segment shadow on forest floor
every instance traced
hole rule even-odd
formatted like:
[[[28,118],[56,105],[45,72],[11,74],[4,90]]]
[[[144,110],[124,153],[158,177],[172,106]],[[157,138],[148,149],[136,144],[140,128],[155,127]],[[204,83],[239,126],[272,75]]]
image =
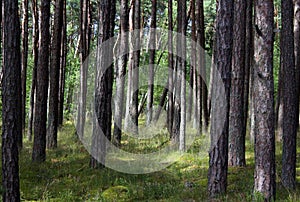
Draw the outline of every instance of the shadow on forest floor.
[[[208,164],[208,155],[199,157],[198,145],[197,144],[201,139],[196,141],[185,155],[177,162],[165,169],[156,173],[137,175],[120,173],[108,168],[96,170],[89,168],[89,154],[78,140],[74,136],[75,130],[71,123],[67,123],[59,132],[59,146],[57,150],[47,151],[47,158],[46,162],[39,165],[31,162],[31,151],[32,143],[26,141],[20,156],[20,165],[21,199],[27,201],[208,201],[206,189]],[[253,201],[252,191],[253,187],[254,159],[253,146],[247,141],[246,150],[247,166],[243,168],[229,168],[227,195],[223,196],[213,201]],[[297,164],[298,188],[295,193],[290,193],[280,185],[280,171],[281,157],[280,153],[281,147],[278,142],[276,149],[277,177],[277,201],[300,201],[300,190],[299,186],[300,176],[300,163]],[[298,160],[300,156],[300,145],[298,140]]]

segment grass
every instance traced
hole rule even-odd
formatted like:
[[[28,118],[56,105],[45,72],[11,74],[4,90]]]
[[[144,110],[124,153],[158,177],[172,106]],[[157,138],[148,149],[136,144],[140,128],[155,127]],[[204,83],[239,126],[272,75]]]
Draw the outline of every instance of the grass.
[[[208,157],[207,152],[203,152],[203,149],[199,150],[204,139],[199,137],[194,143],[186,154],[177,162],[165,169],[156,173],[137,175],[120,173],[108,168],[100,170],[96,170],[89,168],[89,154],[82,145],[75,137],[75,129],[71,123],[66,123],[59,133],[59,149],[47,151],[47,159],[45,163],[39,164],[35,164],[31,162],[31,142],[25,142],[24,147],[20,155],[20,169],[21,199],[25,201],[208,201],[206,188],[207,184]],[[253,183],[254,163],[253,146],[247,141],[247,166],[244,168],[229,168],[228,183],[228,189],[227,194],[214,201],[253,201]],[[145,153],[160,148],[166,137],[161,131],[161,138],[155,138],[155,144],[145,143],[138,144],[129,138],[125,136],[123,148],[128,151],[133,151],[142,152],[142,148],[145,147]],[[298,189],[294,192],[289,192],[280,185],[280,179],[278,175],[277,196],[277,200],[282,201],[300,201],[300,189],[298,184]],[[281,167],[280,145],[278,142],[276,157],[278,174]],[[300,165],[298,162],[297,177],[298,183],[300,179]],[[259,197],[254,198],[259,201]]]

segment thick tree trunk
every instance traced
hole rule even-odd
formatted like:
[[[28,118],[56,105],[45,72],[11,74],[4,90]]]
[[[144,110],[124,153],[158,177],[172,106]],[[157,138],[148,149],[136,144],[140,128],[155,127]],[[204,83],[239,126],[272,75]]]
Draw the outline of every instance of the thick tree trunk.
[[[262,194],[266,201],[269,201],[275,199],[275,188],[276,184],[275,179],[276,178],[275,171],[275,151],[274,106],[274,93],[273,70],[273,49],[274,35],[273,31],[274,19],[274,8],[273,1],[257,0],[255,6],[255,24],[256,22],[255,31],[256,29],[255,38],[255,54],[254,56],[255,60],[254,79],[253,83],[254,87],[254,100],[255,136],[255,172],[254,176],[255,180],[254,191]]]
[[[48,118],[47,139],[47,148],[52,149],[57,147],[58,120],[59,93],[60,64],[61,44],[62,33],[63,23],[63,12],[64,0],[56,0],[55,5],[54,23],[53,30],[51,50],[50,73],[50,83],[49,106]]]
[[[18,139],[21,133],[22,135],[21,102],[21,68],[20,35],[21,33],[18,12],[18,1],[4,1],[4,31],[3,29],[4,38],[3,45],[4,43],[3,72],[2,111],[2,186],[2,200],[6,202],[11,201],[20,201],[19,169],[18,160],[19,162],[18,151]]]
[[[293,9],[293,0],[285,0],[281,2],[282,20],[281,45],[282,64],[284,73],[283,74],[283,89],[282,93],[283,99],[283,119],[282,123],[283,135],[282,133],[283,140],[282,163],[282,174],[281,179],[282,183],[286,188],[291,189],[295,189],[296,185],[296,146],[297,128],[298,122],[297,118],[299,101],[297,93],[296,80],[295,62],[294,47],[294,38],[292,37],[293,33],[293,18],[294,14]]]
[[[27,74],[28,54],[28,0],[23,0],[22,7],[23,12],[22,27],[22,65],[21,72],[22,92],[22,129],[23,129],[22,133],[23,135],[25,131],[26,109],[26,84]]]
[[[214,197],[218,195],[226,192],[227,186],[228,155],[228,139],[229,117],[230,86],[231,82],[230,76],[232,60],[232,50],[233,42],[232,38],[233,32],[233,22],[234,4],[233,0],[220,0],[218,4],[216,24],[216,45],[215,66],[215,70],[212,91],[211,137],[211,147],[209,153],[209,162],[208,185],[208,189],[210,197]],[[218,79],[216,75],[220,74],[222,82],[225,89],[225,101],[216,98],[220,95],[222,87],[218,86],[217,87]],[[217,112],[223,111],[225,116],[225,121],[223,118],[219,118],[220,114]],[[220,129],[221,124],[223,127]]]
[[[147,116],[146,125],[150,125],[152,121],[153,117],[153,113],[154,87],[154,74],[155,58],[156,50],[155,52],[156,44],[156,30],[155,32],[156,26],[156,15],[157,5],[156,0],[152,0],[151,19],[151,23],[150,27],[151,27],[150,33],[149,46],[150,51],[149,58],[149,70],[148,87],[147,106]]]
[[[122,125],[123,110],[124,96],[125,81],[126,69],[128,58],[128,33],[127,33],[129,28],[128,19],[129,21],[128,14],[128,0],[123,0],[121,1],[120,20],[120,44],[118,48],[118,55],[116,67],[116,92],[115,103],[114,126],[114,142],[119,146],[121,145]]]
[[[46,160],[46,137],[47,107],[48,88],[49,76],[49,55],[50,33],[49,29],[50,27],[50,0],[41,0],[40,30],[39,57],[37,69],[36,97],[35,107],[34,124],[34,142],[32,156],[32,160],[35,162],[42,162]]]
[[[30,105],[29,109],[28,126],[27,136],[30,142],[31,141],[32,141],[34,114],[35,98],[36,85],[37,73],[38,58],[39,36],[39,31],[38,18],[39,20],[38,11],[38,7],[37,2],[38,1],[34,0],[32,2],[32,7],[33,31],[33,50],[34,64],[32,72],[32,81],[30,93]]]
[[[232,66],[231,80],[230,99],[229,133],[229,151],[228,162],[229,166],[246,166],[245,155],[245,145],[244,122],[244,83],[245,61],[245,52],[246,30],[246,0],[237,0],[234,5],[234,18],[233,41]]]
[[[111,130],[111,124],[109,118],[111,113],[111,109],[107,103],[111,103],[111,99],[110,95],[112,94],[110,84],[113,72],[110,64],[112,61],[112,49],[111,44],[103,45],[105,41],[111,37],[112,33],[112,22],[111,20],[112,16],[111,11],[115,9],[111,8],[115,5],[115,0],[103,0],[99,5],[99,34],[98,38],[97,61],[96,73],[95,90],[95,116],[92,139],[92,155],[90,165],[93,168],[101,168],[105,167],[106,143],[106,138],[110,140],[110,134],[108,134]]]

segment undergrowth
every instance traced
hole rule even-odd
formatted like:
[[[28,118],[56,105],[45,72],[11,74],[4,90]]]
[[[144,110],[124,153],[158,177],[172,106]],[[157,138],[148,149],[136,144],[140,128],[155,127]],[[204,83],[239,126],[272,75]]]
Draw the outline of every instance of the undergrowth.
[[[167,168],[156,173],[137,175],[120,173],[109,168],[94,170],[89,167],[89,163],[90,157],[88,153],[75,136],[75,129],[71,123],[66,123],[59,133],[59,147],[55,150],[47,150],[47,161],[39,165],[31,162],[32,142],[25,141],[23,149],[20,154],[20,167],[21,199],[24,201],[208,201],[207,190],[208,153],[201,147],[202,143],[206,138],[202,136],[197,138],[186,154],[178,161]],[[254,162],[253,145],[247,141],[246,150],[247,166],[243,168],[229,168],[228,179],[228,187],[227,194],[216,199],[213,201],[260,201],[253,193],[253,184]],[[282,187],[280,183],[281,145],[277,143],[276,151],[277,181],[277,195],[276,197],[278,201],[300,201],[300,192],[299,183],[296,192],[290,192]],[[147,152],[160,148],[165,142],[167,136],[162,132],[160,137],[156,139],[153,144],[145,142],[135,145],[137,143],[124,136],[123,147],[126,151]],[[298,162],[297,171],[297,181],[300,182],[300,165]],[[300,155],[298,151],[298,160]]]

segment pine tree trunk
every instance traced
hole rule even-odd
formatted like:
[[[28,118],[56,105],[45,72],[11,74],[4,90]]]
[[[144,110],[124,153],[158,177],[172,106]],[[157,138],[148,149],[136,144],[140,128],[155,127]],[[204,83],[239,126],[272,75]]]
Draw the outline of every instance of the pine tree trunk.
[[[21,100],[21,68],[20,35],[21,33],[18,12],[18,1],[4,1],[4,24],[3,30],[4,38],[3,45],[4,45],[3,70],[2,105],[2,191],[2,200],[6,202],[11,201],[20,201],[19,169],[18,160],[19,162],[18,151],[18,139],[21,133],[22,135]]]
[[[244,88],[245,56],[246,27],[246,0],[237,0],[234,5],[234,21],[233,42],[232,65],[231,81],[230,98],[230,105],[229,128],[229,151],[228,162],[229,166],[246,166],[245,153],[244,114]]]
[[[254,87],[254,100],[255,136],[255,170],[254,179],[255,177],[254,191],[262,194],[266,201],[270,201],[275,199],[275,188],[276,184],[275,179],[276,179],[275,170],[275,134],[274,123],[275,119],[274,114],[274,93],[273,70],[273,49],[274,35],[273,31],[274,19],[274,8],[273,1],[259,0],[255,3],[256,14],[255,12],[255,53],[254,57],[255,59],[254,79],[253,83]]]
[[[63,12],[64,0],[56,0],[55,5],[54,23],[53,30],[51,50],[50,73],[50,83],[49,106],[48,118],[47,139],[47,148],[50,149],[57,148],[57,144],[58,122],[58,117],[59,95],[59,91],[60,65],[61,43],[63,23]]]
[[[232,38],[233,32],[233,14],[234,4],[233,0],[220,0],[218,4],[216,24],[216,44],[215,67],[212,90],[211,136],[211,145],[209,153],[208,191],[211,198],[218,195],[226,192],[227,186],[228,156],[228,139],[229,117],[230,86],[231,81],[230,76],[232,61],[232,50],[233,42]],[[222,94],[220,85],[224,84],[225,101],[217,98]],[[217,76],[219,71],[222,80],[219,83]],[[220,116],[219,112],[223,112],[225,120],[219,117]],[[223,126],[221,130],[219,126]]]
[[[150,51],[149,56],[149,70],[148,87],[147,106],[147,116],[146,125],[150,125],[152,121],[153,117],[153,104],[154,94],[153,96],[154,90],[154,76],[155,56],[156,50],[155,52],[156,44],[156,33],[155,28],[156,30],[156,15],[157,5],[156,0],[152,0],[151,19],[151,23],[150,27],[151,27],[150,33],[149,46]]]
[[[32,72],[32,81],[30,93],[30,104],[28,122],[28,127],[27,136],[30,142],[31,141],[32,141],[33,128],[34,116],[35,96],[36,86],[37,73],[38,57],[39,31],[38,18],[39,20],[38,12],[38,8],[37,1],[35,0],[33,0],[32,3],[33,32],[33,50],[34,64]]]
[[[28,54],[28,0],[23,0],[22,7],[23,12],[22,27],[22,65],[21,72],[22,92],[22,127],[23,131],[22,133],[23,135],[25,131],[26,109],[26,84],[27,74]],[[21,143],[22,145],[22,142],[18,143],[20,144]]]
[[[80,2],[81,6],[80,25],[80,60],[81,64],[80,69],[80,86],[79,101],[78,110],[77,123],[76,130],[77,128],[77,133],[81,138],[82,136],[83,138],[86,113],[86,105],[87,85],[88,63],[87,59],[88,55],[88,44],[89,44],[87,35],[88,29],[88,13],[89,1],[87,0],[81,0]]]
[[[106,139],[110,140],[111,123],[110,119],[111,109],[107,103],[111,103],[111,93],[110,80],[108,80],[112,78],[112,66],[110,66],[112,59],[112,49],[111,44],[105,45],[104,42],[110,38],[112,34],[112,16],[111,11],[115,9],[111,8],[115,5],[115,0],[103,0],[99,6],[99,34],[98,38],[97,61],[96,73],[95,90],[95,117],[93,129],[92,142],[92,146],[91,150],[92,154],[90,165],[93,168],[101,168],[105,167],[106,143]]]
[[[60,75],[59,82],[59,99],[58,118],[58,126],[62,126],[64,117],[64,104],[65,84],[65,80],[67,56],[67,25],[66,6],[66,1],[64,2],[63,15],[63,26],[61,43],[61,47],[60,64],[60,68],[59,77]]]
[[[168,36],[168,89],[169,87],[168,96],[168,117],[167,115],[168,123],[168,128],[170,135],[171,138],[172,136],[173,123],[174,109],[174,105],[173,94],[174,84],[173,80],[174,68],[173,53],[172,55],[173,49],[173,32],[172,34],[173,28],[173,11],[172,4],[173,6],[172,0],[168,0],[168,31],[169,29]]]
[[[121,144],[122,127],[123,107],[124,99],[125,81],[126,69],[128,58],[128,33],[127,33],[129,28],[128,19],[129,21],[128,14],[128,0],[123,0],[121,1],[120,20],[120,44],[118,48],[118,55],[116,67],[116,90],[115,103],[114,126],[114,141],[119,147]]]
[[[32,156],[32,160],[35,162],[42,162],[46,160],[46,139],[47,105],[48,90],[49,74],[49,56],[50,34],[49,30],[50,26],[50,0],[42,0],[41,3],[40,28],[40,32],[39,53],[39,57],[37,69],[36,97],[35,107],[34,122],[34,142]]]
[[[282,64],[284,72],[283,75],[283,92],[282,90],[284,100],[283,109],[283,120],[282,124],[283,134],[282,133],[283,140],[282,163],[282,172],[281,181],[285,188],[291,189],[295,189],[296,185],[296,148],[297,128],[298,122],[297,118],[299,101],[297,93],[296,80],[295,62],[294,47],[294,38],[290,36],[293,35],[293,0],[285,0],[281,2],[282,20],[281,45]]]

